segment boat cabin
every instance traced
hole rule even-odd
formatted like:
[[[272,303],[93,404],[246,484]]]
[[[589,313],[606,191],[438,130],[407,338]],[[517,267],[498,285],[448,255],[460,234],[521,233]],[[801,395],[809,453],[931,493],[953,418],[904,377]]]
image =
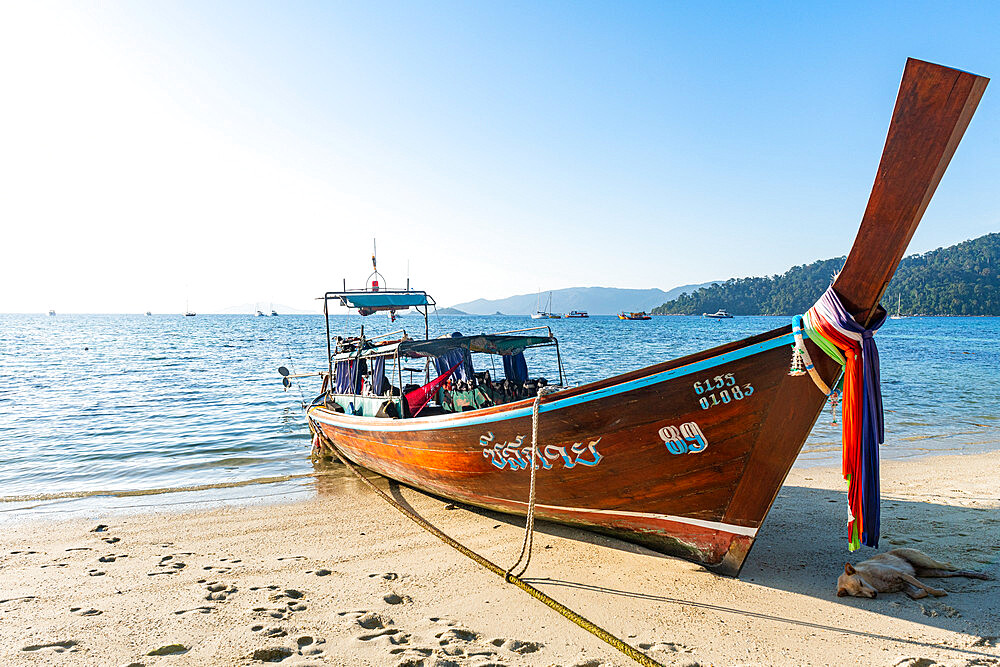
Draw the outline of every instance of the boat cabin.
[[[438,338],[429,338],[428,309],[436,304],[426,292],[406,290],[355,290],[325,293],[324,297],[329,363],[323,379],[322,394],[312,403],[354,416],[408,419],[481,409],[535,397],[541,388],[550,384],[547,378],[530,376],[524,353],[526,349],[547,347],[554,349],[559,377],[557,386],[564,386],[563,370],[557,341],[548,326],[489,334],[463,335],[457,332]],[[424,314],[424,338],[413,338],[403,329],[367,338],[362,325],[360,335],[351,337],[333,336],[330,330],[329,305],[331,301],[355,310],[363,316],[386,311],[392,316],[399,311],[413,308]]]

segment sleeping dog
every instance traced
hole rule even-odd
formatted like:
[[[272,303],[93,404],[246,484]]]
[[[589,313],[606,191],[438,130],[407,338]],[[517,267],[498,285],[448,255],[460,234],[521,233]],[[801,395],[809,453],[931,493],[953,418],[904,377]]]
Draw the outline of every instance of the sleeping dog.
[[[877,555],[854,566],[849,563],[845,564],[845,572],[839,576],[837,583],[837,595],[876,598],[878,592],[894,592],[903,591],[912,599],[920,599],[930,594],[937,597],[947,595],[946,591],[928,586],[919,581],[915,576],[930,577],[964,577],[988,580],[991,576],[979,572],[958,570],[949,563],[938,562],[916,549],[899,548]]]

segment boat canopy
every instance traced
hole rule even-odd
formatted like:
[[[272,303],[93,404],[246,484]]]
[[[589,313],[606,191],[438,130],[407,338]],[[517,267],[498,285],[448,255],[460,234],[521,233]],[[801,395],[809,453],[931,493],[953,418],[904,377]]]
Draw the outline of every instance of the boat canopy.
[[[442,356],[456,349],[463,349],[470,352],[494,354],[505,356],[516,355],[528,348],[556,344],[556,338],[551,336],[506,335],[497,334],[478,334],[480,335],[455,336],[425,340],[415,340],[409,339],[381,345],[374,345],[363,350],[360,356],[364,358],[378,356],[396,356],[413,358],[420,357],[434,358]],[[349,359],[358,357],[356,350],[337,354],[333,360]]]
[[[461,348],[473,352],[508,356],[518,354],[531,347],[554,344],[555,340],[553,336],[536,336],[489,334],[458,336],[426,340],[414,340],[400,342],[400,355],[410,357],[438,357],[452,350]]]
[[[341,305],[351,308],[372,312],[390,310],[400,310],[411,307],[434,306],[435,302],[426,292],[406,290],[388,290],[380,291],[358,290],[359,291],[337,292],[327,293],[326,297],[339,299]]]

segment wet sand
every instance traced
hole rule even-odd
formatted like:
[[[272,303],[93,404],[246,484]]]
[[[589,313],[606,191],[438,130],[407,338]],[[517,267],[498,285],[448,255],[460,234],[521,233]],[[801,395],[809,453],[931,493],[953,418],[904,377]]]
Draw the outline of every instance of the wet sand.
[[[65,521],[31,519],[4,526],[0,544],[0,664],[171,665],[329,664],[348,665],[630,665],[630,659],[426,533],[355,480],[338,474],[316,478],[318,498],[302,502]],[[884,462],[882,549],[912,546],[963,568],[987,571],[995,580],[932,579],[950,595],[914,601],[901,594],[884,594],[875,599],[837,598],[834,583],[845,562],[871,557],[873,550],[847,553],[845,487],[836,468],[797,468],[790,474],[739,579],[720,578],[696,566],[616,540],[550,524],[538,524],[529,582],[664,664],[895,665],[1000,665],[1000,453]],[[516,519],[455,506],[383,480],[380,484],[436,526],[500,565],[510,565],[518,554],[524,530]]]

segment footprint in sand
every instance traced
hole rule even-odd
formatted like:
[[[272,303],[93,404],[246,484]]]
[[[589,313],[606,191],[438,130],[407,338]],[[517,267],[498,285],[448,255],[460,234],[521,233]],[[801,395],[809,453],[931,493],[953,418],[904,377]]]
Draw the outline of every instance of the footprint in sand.
[[[304,571],[307,574],[314,574],[320,577],[324,576],[328,576],[332,574],[332,571],[328,569],[319,569],[315,571],[311,570]]]
[[[279,608],[256,607],[252,610],[257,613],[263,614],[275,619],[283,620],[288,617],[289,612],[285,609]]]
[[[381,629],[394,624],[392,619],[374,612],[363,610],[337,612],[339,616],[350,622],[354,622],[362,628],[366,630],[372,630]]]
[[[223,575],[230,573],[232,570],[232,568],[228,566],[210,566],[203,566],[203,570],[212,572],[216,574]]]
[[[101,570],[95,569],[89,569],[88,571],[87,569],[87,574],[94,577],[99,576],[103,576],[107,573],[106,572]]]
[[[283,591],[270,595],[269,600],[273,602],[284,602],[289,613],[306,610],[307,606],[304,602],[304,593],[295,589],[284,589]],[[273,590],[277,587],[267,587],[267,589]]]
[[[64,550],[68,552],[75,551],[94,550],[90,547],[71,547],[73,548],[68,548]]]
[[[225,601],[227,597],[238,590],[235,586],[226,584],[221,582],[208,582],[205,587],[208,592],[208,594],[205,599],[211,601]]]
[[[92,608],[85,609],[81,607],[70,607],[70,612],[80,616],[94,616],[102,614],[103,612],[99,610]]]
[[[275,591],[279,589],[279,586],[273,585],[269,585],[267,586],[255,586],[250,588],[251,591],[266,590]]]
[[[45,564],[40,566],[41,568],[58,567],[65,567],[69,564],[65,563],[52,563],[48,564]]]
[[[489,642],[496,647],[505,649],[509,651],[523,655],[536,652],[545,645],[537,642],[531,642],[514,639],[509,639],[497,638]]]
[[[263,662],[281,662],[297,653],[302,656],[313,657],[321,656],[325,650],[321,647],[326,641],[321,638],[316,638],[309,636],[301,636],[296,639],[295,649],[283,646],[268,647],[256,650],[250,655],[251,660]],[[274,637],[285,636],[284,632]]]
[[[316,638],[307,635],[296,638],[296,643],[299,654],[309,656],[317,656],[323,653],[324,649],[320,646],[325,643],[325,639],[321,638]]]
[[[67,641],[62,641],[45,644],[32,645],[24,647],[20,650],[27,652],[32,652],[44,650],[51,650],[57,653],[61,653],[67,651],[76,651],[77,642],[73,640],[65,640]]]
[[[287,636],[289,632],[284,628],[279,626],[265,627],[261,625],[255,625],[251,627],[251,631],[260,633],[262,636],[270,638],[278,638]]]
[[[106,537],[101,540],[108,544],[113,544],[117,543],[121,541],[121,538],[117,537]]]
[[[98,561],[102,563],[110,563],[115,562],[119,558],[127,558],[129,554],[121,554],[117,555],[113,554],[107,554],[109,555],[102,556],[98,558]]]
[[[15,603],[25,601],[29,601],[37,598],[34,596],[22,596],[24,597],[19,597],[4,599],[0,599],[0,605],[11,603]]]
[[[668,653],[690,653],[694,650],[679,643],[669,642],[659,642],[655,643],[641,642],[636,645],[644,651]]]
[[[392,572],[387,573],[372,573],[368,575],[370,579],[371,578],[379,577],[385,580],[391,581],[399,579],[399,574]]]
[[[173,612],[176,615],[184,615],[190,613],[208,614],[214,612],[215,608],[211,606],[201,606],[196,608],[180,610]]]
[[[405,603],[411,603],[413,599],[408,596],[401,596],[395,593],[391,593],[383,596],[383,600],[387,603],[391,605],[397,605]]]
[[[166,555],[161,558],[156,567],[163,568],[163,570],[147,573],[148,576],[152,576],[164,574],[175,574],[180,570],[186,567],[185,563],[177,559],[177,555]],[[189,553],[179,554],[182,555],[194,555]]]
[[[218,574],[226,574],[232,571],[236,565],[242,563],[242,560],[237,558],[220,558],[219,561],[222,565],[205,565],[202,569],[206,571],[212,571]]]
[[[19,551],[14,551],[8,552],[12,555],[27,555],[38,554],[39,552],[31,550],[22,551],[18,550]]]
[[[306,556],[300,555],[291,555],[293,556],[280,557],[277,559],[278,561],[291,560],[297,561],[306,560]]]

